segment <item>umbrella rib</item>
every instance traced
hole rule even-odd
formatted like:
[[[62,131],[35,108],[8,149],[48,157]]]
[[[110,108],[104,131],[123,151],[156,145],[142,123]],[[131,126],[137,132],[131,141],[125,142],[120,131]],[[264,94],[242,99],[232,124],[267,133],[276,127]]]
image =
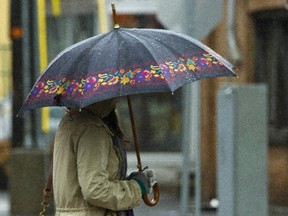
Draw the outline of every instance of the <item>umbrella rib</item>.
[[[170,35],[177,38],[184,39],[194,44],[203,50],[210,54],[220,62],[222,62],[229,70],[229,68],[232,69],[232,73],[236,68],[219,54],[217,53],[209,47],[200,41],[194,38],[178,32],[170,31],[172,30],[156,29],[151,29],[151,31],[156,32],[160,32],[158,33],[165,32],[169,32]],[[164,45],[162,41],[158,41]]]
[[[141,43],[146,49],[153,58],[159,67],[159,65],[157,59],[155,57],[148,46],[147,47],[145,41],[143,41],[140,39],[136,37],[132,34],[126,31],[124,31],[122,32],[128,35]],[[167,85],[170,90],[171,92],[172,90],[171,86],[170,84],[166,78],[165,79]],[[165,76],[162,70],[160,70],[162,75],[165,77]]]
[[[217,53],[209,47],[196,39],[180,33],[174,32],[171,31],[171,34],[179,38],[183,38],[189,41],[193,44],[194,44],[211,55],[218,60],[218,61],[223,63],[228,69],[232,69],[232,73],[234,69],[237,69],[234,66],[225,59],[219,54]]]
[[[64,55],[69,52],[72,51],[73,51],[73,49],[78,47],[90,40],[92,40],[98,37],[102,38],[98,41],[100,41],[107,36],[110,32],[107,32],[107,33],[100,35],[95,36],[90,38],[88,38],[84,40],[74,44],[66,48],[54,57],[43,72],[44,73],[54,62],[58,60],[60,56]],[[39,80],[41,78],[40,76]]]
[[[116,31],[117,35],[116,33],[117,39],[117,51],[116,66],[116,71],[119,71],[120,68],[119,63],[120,65],[119,59],[120,59],[119,44],[119,29],[115,29],[114,31]],[[119,87],[119,97],[123,96],[122,95],[122,91],[123,87],[121,84]]]
[[[230,70],[234,73],[235,67],[220,55],[213,50],[209,47],[203,43],[196,39],[192,37],[190,37],[181,33],[175,32],[168,30],[157,29],[157,30],[152,29],[151,31],[159,32],[163,32],[164,31],[169,32],[170,35],[176,38],[183,39],[187,40],[201,49],[211,55],[220,62],[222,62],[226,67],[226,68]],[[166,45],[160,40],[157,41],[167,48],[172,50],[176,53],[179,54],[179,52],[175,49],[172,47]],[[183,57],[181,54],[179,55]],[[237,76],[236,73],[235,76]]]
[[[163,47],[167,48],[172,54],[173,56],[175,52],[179,57],[182,56],[180,57],[184,56],[174,48],[168,44],[163,43],[163,41],[159,40],[155,40],[158,42],[163,45]],[[179,38],[177,35],[173,34],[171,34],[171,36]],[[143,34],[143,36],[148,38],[147,36]],[[155,30],[154,32],[158,33],[159,32]]]

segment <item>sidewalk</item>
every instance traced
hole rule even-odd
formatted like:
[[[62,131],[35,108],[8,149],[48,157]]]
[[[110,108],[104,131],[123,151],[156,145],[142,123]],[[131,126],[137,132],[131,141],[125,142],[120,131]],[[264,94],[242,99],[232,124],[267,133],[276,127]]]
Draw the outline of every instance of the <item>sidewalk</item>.
[[[0,215],[3,216],[7,216],[11,215],[9,213],[10,210],[9,197],[8,193],[3,191],[0,191]]]
[[[164,191],[161,193],[161,197],[159,203],[154,207],[149,207],[142,203],[140,207],[136,208],[135,209],[134,211],[135,215],[140,216],[154,215],[157,216],[179,216],[179,201],[178,196],[174,193],[169,193]],[[4,191],[0,191],[0,215],[3,216],[10,216],[10,213],[9,195],[8,193]],[[213,211],[209,211],[207,212],[203,212],[201,216],[216,216],[216,213]],[[190,211],[189,215],[186,216],[190,216],[194,215],[193,212],[193,206],[191,205],[189,209]]]

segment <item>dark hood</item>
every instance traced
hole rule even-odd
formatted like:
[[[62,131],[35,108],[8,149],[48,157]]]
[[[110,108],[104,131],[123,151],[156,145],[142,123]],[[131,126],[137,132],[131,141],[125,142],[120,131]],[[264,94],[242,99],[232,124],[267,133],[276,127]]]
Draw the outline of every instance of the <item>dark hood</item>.
[[[90,112],[91,112],[97,116],[102,119],[103,118],[109,115],[116,107],[116,105],[119,100],[118,98],[115,98],[107,100],[98,102],[90,105],[84,108]]]

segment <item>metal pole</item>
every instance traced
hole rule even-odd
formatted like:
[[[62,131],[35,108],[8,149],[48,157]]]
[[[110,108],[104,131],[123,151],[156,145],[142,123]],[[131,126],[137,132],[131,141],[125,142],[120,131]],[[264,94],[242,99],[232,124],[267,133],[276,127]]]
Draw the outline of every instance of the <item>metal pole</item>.
[[[228,50],[231,61],[235,64],[240,64],[242,60],[241,55],[239,51],[239,49],[236,38],[236,34],[235,30],[236,26],[235,11],[236,4],[235,0],[228,0],[227,3],[227,32]]]
[[[182,156],[183,162],[182,160],[181,182],[181,186],[180,207],[180,215],[182,216],[186,216],[188,212],[189,199],[190,189],[190,183],[189,185],[190,179],[190,147],[190,134],[191,112],[191,100],[190,95],[191,89],[191,85],[187,85],[183,87],[184,92],[183,109],[183,119],[182,152]]]
[[[30,30],[29,28],[30,36],[30,56],[31,54],[30,61],[30,88],[32,88],[32,86],[35,81],[39,76],[39,63],[38,36],[38,29],[37,8],[37,0],[30,0],[30,5],[29,9],[30,13]],[[41,139],[40,116],[40,110],[35,109],[37,110],[30,111],[31,113],[31,125],[33,125],[33,130],[31,131],[32,143],[32,147],[37,148],[41,142],[40,139]]]
[[[20,116],[16,117],[23,101],[23,93],[22,89],[23,85],[22,80],[23,82],[23,60],[22,56],[23,46],[23,39],[22,16],[22,4],[19,4],[19,0],[11,0],[11,33],[10,31],[12,42],[12,48],[13,52],[12,57],[13,61],[12,62],[12,81],[13,85],[12,90],[13,90],[12,97],[13,106],[12,111],[12,147],[22,147],[24,142],[24,117]]]
[[[96,0],[96,2],[98,10],[97,12],[98,16],[100,33],[103,33],[108,31],[107,16],[106,11],[105,0]]]
[[[199,114],[200,106],[200,82],[196,82],[189,85],[184,86],[184,99],[183,104],[184,108],[183,115],[183,131],[182,154],[183,159],[182,168],[181,188],[180,207],[180,216],[186,216],[189,211],[189,207],[190,181],[190,174],[192,169],[191,158],[190,156],[193,154],[195,158],[195,216],[201,216],[201,155],[200,134],[200,112]],[[193,146],[193,149],[190,147]]]
[[[44,69],[45,69],[48,63],[48,55],[47,38],[46,17],[46,1],[44,0],[38,0],[37,3],[37,9],[38,29],[39,57],[39,68],[42,73]],[[45,107],[41,109],[41,126],[42,132],[47,133],[50,131],[50,121],[49,123],[50,116],[50,112],[48,107]]]
[[[23,65],[23,86],[22,91],[24,99],[25,97],[29,92],[31,87],[31,61],[32,57],[31,48],[30,50],[32,40],[31,39],[31,35],[30,28],[31,30],[30,7],[31,1],[23,1],[21,2],[22,12],[22,26],[23,30],[25,33],[23,37],[23,47],[22,51]],[[33,128],[32,113],[30,110],[29,112],[23,113],[24,121],[25,122],[24,127],[24,140],[23,147],[35,147],[35,143],[33,139],[33,134],[34,130]]]
[[[184,96],[185,100],[183,104],[184,108],[183,112],[184,114],[183,131],[184,135],[182,148],[183,164],[181,186],[180,209],[181,216],[185,216],[188,215],[189,205],[190,178],[191,164],[191,146],[193,146],[193,150],[195,162],[195,216],[201,216],[201,156],[200,133],[200,114],[201,116],[200,107],[200,85],[199,81],[184,87]],[[186,12],[185,10],[186,22],[187,24],[191,23],[193,16],[191,16],[195,11],[195,7],[193,7],[193,1],[189,0],[185,0],[185,4]],[[193,37],[193,29],[188,25],[185,33]]]
[[[202,192],[201,175],[201,152],[200,133],[200,129],[201,125],[200,118],[201,113],[200,110],[200,105],[201,101],[200,94],[200,82],[194,82],[192,86],[192,98],[191,96],[192,102],[192,129],[191,127],[192,133],[192,142],[194,147],[195,163],[195,216],[200,216],[201,214],[201,201],[202,197],[201,190]]]

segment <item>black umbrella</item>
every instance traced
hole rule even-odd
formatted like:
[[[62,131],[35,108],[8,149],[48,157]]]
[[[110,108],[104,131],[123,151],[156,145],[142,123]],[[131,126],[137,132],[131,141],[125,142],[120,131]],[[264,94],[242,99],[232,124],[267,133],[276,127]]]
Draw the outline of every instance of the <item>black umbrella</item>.
[[[98,35],[87,39],[68,47],[53,59],[36,82],[23,105],[20,112],[30,109],[48,106],[66,106],[80,109],[93,103],[111,98],[151,92],[173,92],[178,88],[188,83],[202,79],[224,76],[236,76],[233,72],[233,66],[220,56],[202,43],[186,35],[167,30],[155,29],[135,29],[120,28],[116,21],[116,14],[113,7],[114,24],[114,29],[107,33]],[[139,170],[142,171],[142,168],[136,132],[130,98],[128,97],[129,106]],[[155,199],[147,203],[150,205],[156,205],[160,195],[154,192]]]

